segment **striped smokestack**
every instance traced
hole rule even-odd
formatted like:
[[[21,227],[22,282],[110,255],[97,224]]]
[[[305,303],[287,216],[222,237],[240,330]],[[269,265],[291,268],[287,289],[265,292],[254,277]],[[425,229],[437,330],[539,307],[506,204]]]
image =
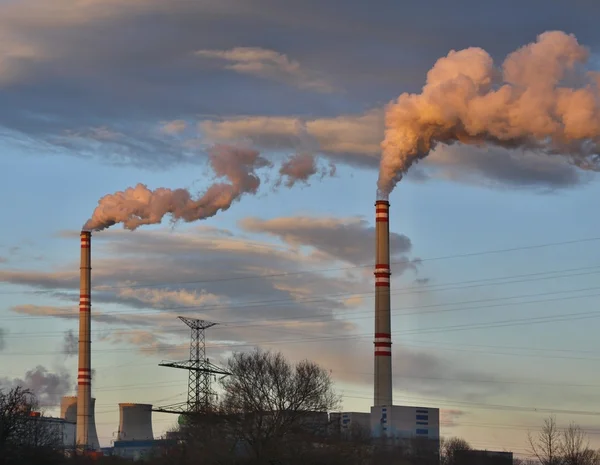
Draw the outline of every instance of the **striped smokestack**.
[[[87,449],[90,445],[89,430],[91,417],[90,413],[91,399],[91,301],[91,231],[81,231],[80,294],[79,317],[79,354],[77,400],[77,412],[76,435],[77,445],[81,448]]]
[[[390,298],[390,274],[389,229],[389,202],[385,200],[379,200],[375,202],[376,212],[376,250],[375,279],[375,328],[374,351],[374,406],[392,406],[392,367]]]

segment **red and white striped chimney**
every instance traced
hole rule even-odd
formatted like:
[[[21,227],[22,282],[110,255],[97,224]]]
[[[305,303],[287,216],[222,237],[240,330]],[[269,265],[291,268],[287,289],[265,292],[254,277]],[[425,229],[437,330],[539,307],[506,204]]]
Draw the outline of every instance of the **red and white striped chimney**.
[[[85,449],[89,448],[90,444],[89,437],[90,431],[91,381],[91,231],[81,231],[80,289],[79,320],[79,355],[77,401],[76,439],[78,447]]]
[[[376,212],[376,245],[375,284],[375,328],[374,351],[374,406],[392,406],[392,353],[390,299],[390,275],[389,226],[389,202],[385,200],[379,200],[375,202]]]

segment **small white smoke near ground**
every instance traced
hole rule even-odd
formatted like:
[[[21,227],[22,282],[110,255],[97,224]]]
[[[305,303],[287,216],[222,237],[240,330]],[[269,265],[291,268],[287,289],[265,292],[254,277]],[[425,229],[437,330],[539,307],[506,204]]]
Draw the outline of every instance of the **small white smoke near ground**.
[[[500,68],[495,65],[491,56],[480,47],[451,52],[445,57],[439,59],[428,73],[426,83],[420,94],[403,94],[386,108],[386,127],[378,183],[378,197],[386,199],[413,163],[426,157],[437,144],[454,144],[493,145],[508,148],[532,149],[546,154],[563,156],[571,163],[585,170],[600,170],[600,73],[589,69],[589,51],[578,43],[575,37],[560,31],[550,31],[539,35],[536,42],[527,45],[509,54]]]
[[[0,387],[3,389],[12,389],[19,386],[25,389],[32,390],[41,407],[50,407],[59,405],[61,398],[70,392],[72,383],[69,372],[65,369],[61,369],[57,372],[53,373],[48,371],[45,367],[39,365],[34,369],[28,370],[25,374],[24,378],[16,378],[12,379],[4,378],[0,378]]]

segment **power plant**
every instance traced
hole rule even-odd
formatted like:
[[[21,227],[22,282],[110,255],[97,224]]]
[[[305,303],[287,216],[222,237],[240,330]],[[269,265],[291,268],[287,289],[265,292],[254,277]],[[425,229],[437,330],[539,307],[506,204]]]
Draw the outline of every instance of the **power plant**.
[[[370,412],[349,412],[331,413],[326,420],[342,433],[358,426],[370,432],[371,436],[389,442],[418,437],[439,441],[439,409],[432,408],[399,406],[393,405],[393,387],[390,289],[391,285],[389,219],[389,201],[378,199],[375,203],[375,258],[374,275],[375,293],[374,316],[374,398]],[[77,396],[63,397],[61,404],[61,418],[67,423],[76,424],[76,436],[72,441],[79,450],[100,451],[94,416],[95,399],[91,397],[92,378],[91,357],[91,231],[81,231],[81,242],[79,328],[79,346]],[[120,416],[117,436],[109,453],[126,457],[134,457],[156,446],[160,441],[154,440],[152,424],[153,405],[137,403],[119,403]],[[194,399],[199,405],[198,394],[199,373],[228,375],[225,371],[221,371],[211,365],[206,367],[202,363],[208,363],[203,351],[204,343],[204,332],[201,337],[192,332],[190,360],[178,364],[162,362],[161,366],[171,366],[193,370],[196,389]],[[184,407],[174,409],[159,408],[153,410],[174,413],[189,410],[189,404]],[[180,317],[194,330],[192,323],[206,325],[212,324]]]

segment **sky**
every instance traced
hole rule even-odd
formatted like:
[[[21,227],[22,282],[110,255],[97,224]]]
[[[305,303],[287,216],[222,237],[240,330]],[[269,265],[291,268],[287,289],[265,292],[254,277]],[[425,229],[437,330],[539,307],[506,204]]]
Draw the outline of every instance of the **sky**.
[[[99,230],[92,235],[92,357],[96,423],[101,445],[110,445],[118,428],[118,402],[165,405],[186,400],[186,372],[157,366],[161,361],[187,358],[190,330],[176,317],[187,316],[219,323],[207,331],[207,353],[212,362],[223,365],[232,352],[260,347],[281,351],[292,361],[310,358],[331,372],[346,411],[369,411],[372,400],[374,205],[379,184],[382,153],[397,185],[389,192],[392,265],[392,323],[395,404],[441,408],[443,436],[462,436],[475,447],[527,453],[527,432],[537,430],[552,410],[563,427],[574,420],[588,432],[593,447],[600,448],[600,376],[594,368],[600,356],[599,287],[598,147],[600,122],[599,95],[592,82],[600,83],[600,34],[596,25],[600,7],[596,1],[410,2],[273,1],[95,0],[0,0],[0,190],[3,227],[0,233],[0,385],[24,384],[35,390],[48,413],[54,415],[61,396],[75,394],[79,271],[79,232],[89,219]],[[174,415],[153,414],[154,434],[159,436],[176,423]],[[505,95],[493,85],[501,74],[507,86]],[[570,71],[552,82],[559,65]],[[563,93],[559,86],[591,93]]]

